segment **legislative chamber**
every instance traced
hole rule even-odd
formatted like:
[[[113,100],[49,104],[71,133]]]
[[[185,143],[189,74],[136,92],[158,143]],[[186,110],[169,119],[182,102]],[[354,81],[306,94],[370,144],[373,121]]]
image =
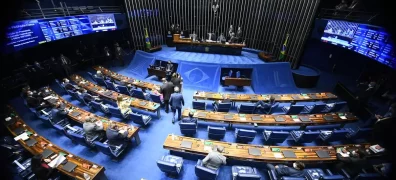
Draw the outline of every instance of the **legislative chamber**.
[[[194,1],[172,0],[152,1],[136,0],[114,1],[81,1],[68,2],[36,1],[12,2],[6,9],[3,24],[1,82],[2,100],[1,113],[3,121],[0,132],[1,166],[3,179],[24,180],[106,180],[163,180],[167,179],[194,180],[376,180],[395,179],[393,158],[396,115],[396,62],[394,32],[382,2],[356,1],[342,1],[336,2],[312,0],[299,1],[229,0],[208,0]]]

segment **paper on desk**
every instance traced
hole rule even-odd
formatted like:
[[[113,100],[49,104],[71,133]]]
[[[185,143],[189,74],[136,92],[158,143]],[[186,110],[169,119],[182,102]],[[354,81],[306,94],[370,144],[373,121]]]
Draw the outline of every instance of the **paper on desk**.
[[[28,134],[25,132],[15,137],[14,140],[17,141],[21,139],[24,141],[28,139],[29,139]]]
[[[298,122],[302,121],[301,120],[297,118],[296,118],[294,119],[293,120],[293,121]]]
[[[283,154],[281,153],[274,153],[274,157],[277,158],[284,158]]]
[[[213,146],[204,146],[204,151],[209,151],[207,152],[211,151],[212,147]]]
[[[58,158],[56,158],[49,163],[48,166],[53,167],[51,168],[55,168],[59,166],[66,158],[64,156],[60,155],[58,156],[56,157]]]
[[[246,121],[246,117],[240,117],[240,120],[245,121]]]
[[[347,120],[346,116],[340,116],[340,118],[345,120],[346,118]]]
[[[13,118],[10,117],[8,117],[4,120],[8,122],[9,121]]]

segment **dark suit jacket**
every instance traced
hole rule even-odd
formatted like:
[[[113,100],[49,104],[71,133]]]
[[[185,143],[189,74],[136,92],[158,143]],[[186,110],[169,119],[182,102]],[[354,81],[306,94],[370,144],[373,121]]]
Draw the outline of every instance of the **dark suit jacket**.
[[[298,170],[291,167],[290,167],[283,165],[279,165],[278,164],[279,168],[276,168],[275,171],[276,171],[278,176],[283,176],[300,177],[304,177],[304,171]]]
[[[362,169],[370,167],[370,166],[366,159],[364,158],[345,157],[341,157],[343,156],[337,153],[337,160],[341,162],[336,165],[338,169],[339,168],[345,169],[349,174],[352,177],[354,177],[359,174],[362,170]]]
[[[160,87],[160,93],[163,94],[164,100],[169,100],[171,95],[174,91],[174,87],[173,83],[169,82],[168,82],[164,84]]]
[[[170,102],[169,102],[172,108],[182,108],[183,105],[184,107],[184,99],[181,93],[175,93],[173,94],[172,94],[170,98]]]
[[[41,103],[41,101],[39,100],[40,99],[32,96],[29,96],[26,98],[27,104],[30,108],[37,108]]]
[[[166,71],[174,72],[172,71],[174,71],[174,67],[172,63],[167,63],[166,67]]]
[[[110,145],[115,145],[113,146],[119,145],[124,143],[124,139],[127,137],[128,133],[128,131],[126,131],[122,134],[119,133],[119,131],[109,128],[107,128],[106,133],[106,135]]]
[[[174,86],[176,86],[180,88],[181,86],[181,78],[172,78],[171,82],[172,82]]]

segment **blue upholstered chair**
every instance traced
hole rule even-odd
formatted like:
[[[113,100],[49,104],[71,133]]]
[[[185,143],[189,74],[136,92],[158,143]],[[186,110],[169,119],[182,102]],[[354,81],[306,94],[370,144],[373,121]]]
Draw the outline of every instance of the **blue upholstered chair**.
[[[124,150],[125,150],[126,146],[121,146],[121,148],[115,148],[111,149],[109,145],[98,141],[95,141],[94,143],[96,148],[101,152],[104,154],[105,154],[113,158],[117,158],[121,155]]]
[[[118,91],[118,90],[110,80],[106,80],[104,81],[107,88],[107,89],[111,90],[119,92]]]
[[[342,129],[338,130],[335,130],[331,132],[327,131],[321,131],[320,135],[319,136],[324,142],[328,142],[339,141],[346,138],[346,135],[349,133],[347,129]]]
[[[59,86],[62,91],[62,94],[64,94],[68,93],[64,86],[62,84],[58,79],[55,79],[56,84]]]
[[[108,106],[109,113],[116,117],[126,119],[130,119],[130,114],[122,114],[120,109],[117,107],[112,106]]]
[[[374,129],[370,128],[359,128],[356,130],[352,130],[354,129],[350,128],[348,129],[347,129],[349,133],[345,136],[349,139],[366,139],[371,137],[372,135],[372,130]]]
[[[341,175],[337,175],[333,174],[330,170],[326,170],[327,172],[326,174],[322,169],[316,168],[310,168],[305,170],[306,177],[310,180],[314,180],[318,179],[325,180],[344,180],[345,178],[345,177]]]
[[[89,148],[89,145],[87,144],[83,135],[74,133],[75,132],[73,132],[69,133],[69,134],[73,142],[77,143],[84,146],[88,146]]]
[[[179,175],[182,169],[183,163],[183,158],[177,156],[169,155],[165,155],[167,156],[162,156],[162,158],[161,159],[157,161],[157,165],[161,171],[167,173],[172,174]]]
[[[77,100],[79,100],[79,98],[76,92],[69,90],[67,90],[68,94],[73,98]]]
[[[206,110],[206,102],[193,101],[192,103],[193,109],[202,110]]]
[[[357,175],[354,179],[355,180],[385,180],[386,178],[381,175],[377,173],[361,173]],[[348,179],[350,179],[349,177]]]
[[[118,90],[118,92],[126,95],[131,96],[132,94],[132,93],[128,88],[128,87],[122,85],[118,85],[120,86],[117,86]]]
[[[74,137],[74,136],[69,135],[73,133],[76,134],[84,135],[84,131],[82,127],[78,126],[73,126],[72,128],[74,129],[71,129],[66,126],[62,129],[62,130],[65,135],[66,136],[73,141],[77,141],[73,139]]]
[[[102,78],[101,78],[94,76],[94,78],[96,81],[98,85],[102,86],[106,86],[107,87],[105,80]]]
[[[238,107],[237,111],[238,109],[238,113],[240,113],[253,114],[255,110],[255,105],[253,104],[242,104]]]
[[[181,133],[185,135],[192,135],[196,134],[197,128],[197,124],[195,123],[186,123],[180,122],[179,125]]]
[[[263,134],[265,142],[271,144],[278,143],[282,143],[286,140],[289,135],[289,132],[285,131],[270,131],[264,130]]]
[[[259,173],[256,168],[254,168],[247,166],[232,166],[232,170],[233,180],[259,180],[261,179],[261,175]]]
[[[92,80],[97,83],[96,78],[94,76],[91,72],[87,72],[87,73]]]
[[[100,111],[106,114],[110,113],[108,109],[109,108],[104,108],[101,104],[101,103],[94,101],[92,101],[89,103],[91,108],[94,109],[98,111]]]
[[[311,114],[315,114],[322,113],[326,107],[326,104],[315,104],[311,106],[310,105],[306,106],[305,105],[304,112],[304,113]]]
[[[268,170],[268,174],[271,180],[306,180],[306,178],[304,177],[291,177],[287,176],[279,177],[278,179],[278,176],[275,170]]]
[[[252,130],[240,129],[236,128],[235,131],[235,135],[237,143],[238,142],[248,143],[253,141],[257,133],[256,131]]]
[[[267,114],[271,114],[274,113],[279,106],[279,104],[281,103],[277,102],[273,104],[270,109],[267,113]]]
[[[134,123],[139,124],[144,126],[148,124],[151,120],[152,119],[151,116],[143,115],[135,113],[130,114],[131,117],[130,117]]]
[[[319,137],[320,131],[292,131],[290,134],[296,143],[310,143],[317,139]]]
[[[102,100],[104,104],[110,105],[116,107],[118,106],[116,102],[117,101],[111,100],[113,99],[103,98]]]
[[[347,103],[344,101],[340,101],[342,102],[339,102],[327,104],[325,110],[324,108],[324,112],[338,112],[342,110],[346,107]]]
[[[163,102],[160,97],[160,95],[150,94],[150,97],[153,102],[158,103],[162,105],[163,103]]]
[[[299,114],[304,110],[305,106],[303,105],[292,105],[289,107],[290,106],[286,106],[282,107],[283,113],[282,112],[281,114],[285,113],[283,114]],[[276,113],[276,114],[280,114],[281,113]]]
[[[145,100],[146,98],[142,90],[136,89],[134,89],[130,92],[132,92],[132,95],[131,96],[136,98]]]
[[[215,111],[220,112],[229,112],[229,111],[231,107],[231,103],[215,103],[214,108]]]
[[[336,129],[340,127],[340,124],[329,124],[325,125],[320,125],[306,126],[305,130],[331,130]]]
[[[216,180],[217,177],[219,173],[219,168],[216,170],[209,168],[205,167],[202,163],[202,160],[199,159],[197,162],[197,164],[195,166],[195,172],[196,176],[200,179],[211,180]]]
[[[219,140],[224,138],[226,132],[226,128],[224,127],[214,127],[208,126],[208,137],[211,139],[217,139]]]

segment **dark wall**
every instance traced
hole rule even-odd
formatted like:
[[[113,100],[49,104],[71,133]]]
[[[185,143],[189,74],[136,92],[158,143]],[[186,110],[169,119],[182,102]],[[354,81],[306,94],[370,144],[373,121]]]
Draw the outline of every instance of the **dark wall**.
[[[123,5],[123,1],[121,0],[52,0],[56,7],[60,7],[60,2],[65,2],[68,7],[73,6],[121,6]],[[30,9],[37,9],[38,7],[37,2],[34,0],[25,0],[23,7],[23,8]],[[53,8],[53,4],[52,4],[51,0],[40,0],[40,4],[42,8]]]

